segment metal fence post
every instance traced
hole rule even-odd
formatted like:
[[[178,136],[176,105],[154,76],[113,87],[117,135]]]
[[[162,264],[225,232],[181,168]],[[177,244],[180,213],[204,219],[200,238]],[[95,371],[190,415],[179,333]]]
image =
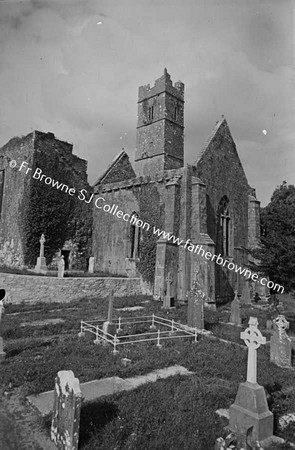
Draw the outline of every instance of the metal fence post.
[[[96,326],[96,337],[94,341],[92,341],[96,344],[99,344],[100,340],[99,339],[98,330],[98,326]]]
[[[119,317],[118,321],[118,325],[117,332],[122,331],[121,324],[121,317]]]
[[[81,319],[80,328],[80,332],[78,333],[78,337],[84,337],[85,335],[83,324],[83,322]]]
[[[117,347],[118,337],[117,339],[117,334],[115,334],[113,342],[114,349],[113,350],[113,354],[117,354],[118,352]]]
[[[152,323],[150,327],[150,329],[155,329],[156,327],[154,323],[154,319],[155,321],[154,317],[154,313],[153,312],[152,319]]]
[[[160,329],[158,329],[157,345],[158,348],[161,348],[162,346],[160,343]]]

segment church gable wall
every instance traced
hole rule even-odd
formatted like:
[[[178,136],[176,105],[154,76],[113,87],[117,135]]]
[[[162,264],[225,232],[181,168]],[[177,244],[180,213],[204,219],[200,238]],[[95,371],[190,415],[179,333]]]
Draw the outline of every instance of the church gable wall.
[[[216,215],[219,203],[223,196],[227,196],[229,200],[229,205],[233,223],[233,246],[238,247],[242,246],[247,248],[248,240],[248,200],[249,186],[232,138],[226,122],[224,120],[218,130],[201,157],[197,164],[195,171],[195,175],[199,177],[206,185],[207,199],[207,225],[208,233],[215,243],[217,238],[216,233]]]
[[[118,161],[116,161],[114,165],[108,170],[106,174],[102,179],[101,183],[103,184],[107,184],[127,180],[135,177],[136,176],[131,164],[129,160],[128,154],[124,154]]]

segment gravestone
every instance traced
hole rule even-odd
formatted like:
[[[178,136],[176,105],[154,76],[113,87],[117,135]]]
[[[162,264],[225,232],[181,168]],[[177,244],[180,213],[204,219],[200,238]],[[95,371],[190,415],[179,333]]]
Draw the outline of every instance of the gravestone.
[[[51,428],[51,439],[56,445],[59,450],[78,450],[80,419],[81,404],[82,402],[82,395],[78,378],[75,378],[73,371],[59,371],[55,380],[54,399],[53,412]]]
[[[275,319],[273,321],[273,327],[274,331],[270,341],[270,360],[278,366],[283,367],[292,367],[292,343],[286,332],[289,327],[289,322],[286,320],[284,315],[280,315]]]
[[[88,270],[89,273],[94,273],[94,259],[95,261],[94,257],[89,257]]]
[[[4,361],[5,359],[6,354],[3,350],[3,339],[4,338],[0,337],[0,363]]]
[[[103,330],[104,334],[107,339],[111,339],[111,336],[108,336],[107,333],[113,336],[117,335],[116,334],[116,325],[117,324],[113,323],[113,302],[114,290],[111,290],[109,296],[108,315],[107,322],[106,320],[103,324]]]
[[[241,326],[241,319],[240,306],[240,302],[238,298],[237,291],[235,291],[235,297],[231,304],[231,308],[230,323],[231,323],[237,326]]]
[[[246,304],[250,304],[251,302],[251,295],[250,291],[249,282],[247,281],[245,281],[245,284],[242,290],[242,292],[241,299],[242,303]]]
[[[58,263],[58,278],[63,278],[64,276],[65,264],[64,257],[62,254],[61,257]]]
[[[4,307],[3,300],[5,297],[6,293],[5,289],[0,289],[0,321],[1,323],[2,316],[4,313]],[[4,361],[6,354],[3,350],[3,339],[4,338],[0,337],[0,364],[3,360]]]
[[[199,282],[196,279],[193,283],[193,287],[189,293],[188,298],[188,318],[187,322],[189,327],[196,328],[200,330],[204,330],[204,301],[205,295],[200,288]]]
[[[247,381],[243,383],[240,383],[237,395],[234,404],[231,405],[229,411],[229,428],[236,433],[243,432],[243,430],[251,430],[251,438],[255,441],[261,441],[269,438],[273,436],[273,414],[269,411],[266,399],[266,395],[263,387],[257,384],[257,350],[261,344],[266,344],[266,339],[257,328],[258,323],[258,319],[250,316],[249,327],[239,335],[245,342],[248,348]]]
[[[44,234],[42,234],[39,243],[40,241],[40,254],[38,258],[37,259],[37,263],[35,267],[35,272],[40,273],[46,273],[47,271],[46,259],[44,256],[44,245],[46,241],[45,238]]]
[[[171,286],[173,282],[173,280],[172,276],[170,272],[169,271],[166,280],[166,294],[164,297],[163,305],[163,309],[169,309],[174,306],[171,295]]]

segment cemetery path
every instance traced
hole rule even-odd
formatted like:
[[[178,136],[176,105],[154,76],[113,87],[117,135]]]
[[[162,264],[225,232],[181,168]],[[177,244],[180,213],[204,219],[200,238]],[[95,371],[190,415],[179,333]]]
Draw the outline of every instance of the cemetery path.
[[[1,450],[56,450],[55,446],[40,428],[36,415],[31,409],[21,404],[18,397],[13,395],[9,398],[2,398],[0,401],[0,446]]]

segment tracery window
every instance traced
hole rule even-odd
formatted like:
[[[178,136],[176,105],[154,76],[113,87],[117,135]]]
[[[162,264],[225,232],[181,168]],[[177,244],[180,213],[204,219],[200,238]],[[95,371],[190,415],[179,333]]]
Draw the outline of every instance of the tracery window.
[[[230,223],[229,200],[225,195],[220,201],[218,208],[217,214],[218,218],[218,237],[219,249],[220,253],[226,256],[229,256],[231,248],[230,243]]]
[[[130,258],[139,258],[140,246],[139,247],[140,239],[140,229],[137,225],[136,227],[136,222],[139,218],[138,214],[134,212],[133,212],[130,219],[130,224],[131,222],[130,229],[130,237],[131,245]]]

